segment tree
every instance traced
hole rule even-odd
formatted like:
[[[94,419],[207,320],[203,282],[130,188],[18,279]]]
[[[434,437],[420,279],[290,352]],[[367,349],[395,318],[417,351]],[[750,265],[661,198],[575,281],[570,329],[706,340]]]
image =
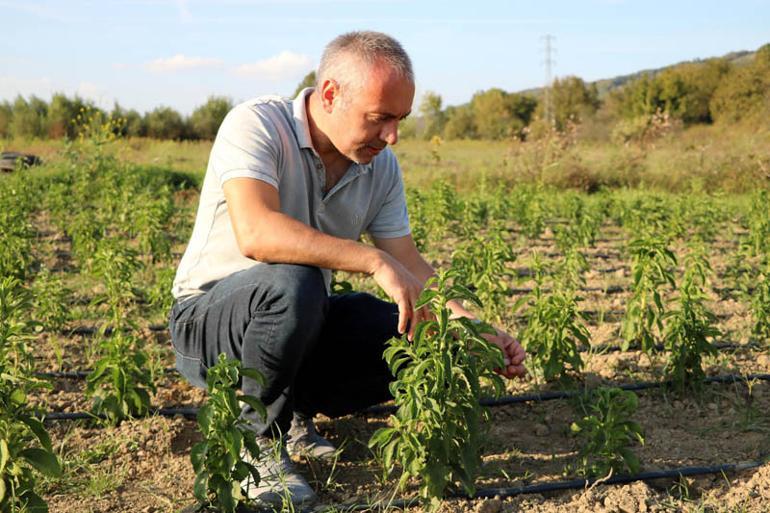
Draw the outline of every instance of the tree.
[[[111,119],[117,122],[116,128],[119,135],[129,137],[141,137],[147,135],[147,131],[145,121],[139,112],[133,109],[127,111],[116,102],[110,115]]]
[[[77,116],[86,109],[93,110],[97,108],[91,103],[85,101],[76,95],[73,99],[69,99],[62,93],[56,93],[52,97],[48,111],[47,122],[47,136],[50,138],[72,138],[76,137],[79,129],[76,122]]]
[[[315,71],[311,71],[306,75],[298,85],[292,97],[296,97],[303,88],[310,87],[315,87],[317,79]]]
[[[569,76],[564,78],[554,80],[550,90],[555,128],[560,131],[564,130],[570,121],[577,123],[584,121],[586,117],[595,113],[599,106],[598,92],[595,85],[589,86],[580,78],[575,76]],[[544,117],[542,111],[540,117]]]
[[[233,106],[232,101],[226,97],[210,96],[205,104],[195,109],[190,118],[189,123],[193,136],[200,139],[204,139],[213,140],[224,118]]]
[[[45,101],[33,95],[28,101],[20,95],[15,99],[13,106],[13,115],[10,127],[10,132],[12,136],[19,137],[43,137],[45,134],[45,129],[48,107]]]
[[[6,138],[10,136],[12,132],[10,132],[13,113],[11,104],[7,101],[3,101],[0,105],[0,138]]]
[[[477,93],[472,98],[470,104],[478,137],[485,139],[503,139],[521,132],[530,121],[537,104],[536,100],[528,96],[517,94],[510,94],[498,88],[493,88],[486,91]]]
[[[751,64],[735,69],[721,81],[712,98],[710,104],[711,113],[715,121],[735,122],[765,108],[770,100],[770,44],[762,46],[755,54],[754,60]]]
[[[445,139],[451,140],[454,139],[474,139],[478,137],[473,112],[468,104],[461,106],[449,106],[445,111],[445,116],[446,120],[443,133]]]
[[[147,136],[152,138],[163,139],[172,139],[177,140],[182,139],[185,135],[185,124],[180,114],[171,108],[162,106],[155,109],[145,115],[145,121],[147,129]]]
[[[429,140],[433,137],[442,133],[445,122],[445,117],[442,111],[442,100],[441,96],[434,92],[430,91],[426,91],[423,96],[419,108],[419,112],[423,119],[423,127],[422,136],[424,140]]]

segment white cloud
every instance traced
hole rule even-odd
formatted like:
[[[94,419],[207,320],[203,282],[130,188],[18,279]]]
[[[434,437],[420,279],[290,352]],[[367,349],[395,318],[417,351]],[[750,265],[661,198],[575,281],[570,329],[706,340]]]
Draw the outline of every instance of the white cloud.
[[[13,100],[17,95],[21,95],[26,98],[32,95],[43,97],[50,97],[54,89],[54,85],[51,79],[47,77],[33,78],[32,79],[9,76],[0,76],[0,98],[4,99]]]
[[[159,58],[145,64],[145,68],[154,72],[175,72],[185,70],[214,67],[221,65],[222,61],[218,59],[197,57],[188,57],[182,54],[178,54],[169,58]]]
[[[304,55],[285,50],[274,56],[260,61],[240,65],[234,70],[237,74],[245,76],[258,76],[276,82],[295,79],[312,69],[312,62],[310,58]]]

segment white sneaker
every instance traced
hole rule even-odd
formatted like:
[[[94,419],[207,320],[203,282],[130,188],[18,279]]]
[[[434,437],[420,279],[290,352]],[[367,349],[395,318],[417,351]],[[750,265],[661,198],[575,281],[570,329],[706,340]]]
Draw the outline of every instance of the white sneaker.
[[[317,432],[312,419],[295,412],[292,421],[291,426],[287,434],[286,448],[293,455],[297,455],[326,460],[332,460],[336,457],[337,451],[333,444],[324,438]]]
[[[282,508],[290,504],[296,508],[308,505],[315,501],[318,497],[301,474],[296,471],[285,448],[281,443],[268,438],[258,437],[257,442],[260,448],[260,458],[256,461],[244,450],[241,455],[244,461],[252,464],[257,468],[260,478],[259,483],[255,483],[251,475],[241,482],[241,487],[246,497],[261,507]]]

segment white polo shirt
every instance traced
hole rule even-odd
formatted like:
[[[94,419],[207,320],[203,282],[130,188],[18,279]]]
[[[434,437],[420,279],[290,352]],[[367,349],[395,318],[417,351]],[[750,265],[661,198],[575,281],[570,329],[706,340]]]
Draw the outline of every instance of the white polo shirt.
[[[281,212],[324,233],[342,238],[358,240],[364,231],[377,238],[396,238],[410,233],[402,176],[396,157],[388,147],[364,165],[353,163],[342,178],[328,193],[324,193],[325,169],[311,142],[305,99],[313,88],[306,88],[293,100],[272,96],[260,97],[240,104],[228,113],[219,130],[212,148],[201,192],[198,210],[191,238],[177,271],[172,292],[178,298],[203,293],[224,277],[260,263],[241,254],[232,227],[222,187],[228,179],[246,177],[263,181],[278,188]],[[331,270],[322,269],[328,289],[331,279]]]

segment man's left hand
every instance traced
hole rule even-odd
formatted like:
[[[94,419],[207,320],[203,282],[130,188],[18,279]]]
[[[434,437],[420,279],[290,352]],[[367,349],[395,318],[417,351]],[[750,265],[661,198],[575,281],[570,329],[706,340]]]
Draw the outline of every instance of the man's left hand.
[[[497,334],[483,334],[485,339],[493,343],[502,349],[504,356],[504,368],[498,369],[498,372],[507,378],[512,379],[515,377],[522,378],[526,375],[527,371],[523,363],[526,357],[526,353],[517,340],[502,330],[493,327]]]

